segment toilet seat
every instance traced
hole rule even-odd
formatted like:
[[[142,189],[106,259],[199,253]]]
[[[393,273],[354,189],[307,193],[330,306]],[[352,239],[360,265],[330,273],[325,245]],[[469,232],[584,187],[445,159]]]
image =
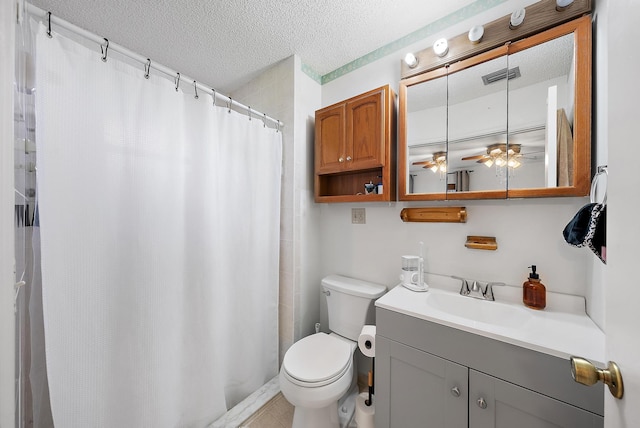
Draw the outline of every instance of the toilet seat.
[[[288,380],[297,385],[310,388],[323,386],[331,383],[342,376],[352,367],[352,347],[345,341],[323,333],[318,333],[306,337],[295,343],[285,354],[282,367]]]

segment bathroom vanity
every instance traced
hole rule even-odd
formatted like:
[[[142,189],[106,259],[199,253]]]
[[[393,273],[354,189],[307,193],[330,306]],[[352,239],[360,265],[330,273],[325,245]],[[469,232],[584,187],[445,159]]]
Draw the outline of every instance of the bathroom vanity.
[[[485,301],[459,295],[456,290],[431,288],[427,293],[416,293],[398,286],[376,302],[376,428],[428,427],[475,428],[504,427],[603,427],[604,391],[602,384],[590,388],[574,382],[571,375],[569,356],[581,355],[601,366],[604,359],[604,335],[584,312],[584,300],[580,297],[549,293],[547,310],[537,311],[525,308],[517,299],[519,287],[500,287],[500,294],[495,301]]]

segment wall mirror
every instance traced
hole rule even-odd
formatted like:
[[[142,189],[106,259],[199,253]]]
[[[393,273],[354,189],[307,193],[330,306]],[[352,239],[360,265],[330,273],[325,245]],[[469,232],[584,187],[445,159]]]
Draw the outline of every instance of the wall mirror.
[[[431,79],[425,80],[422,84],[413,86],[407,91],[411,94],[407,97],[407,163],[409,172],[406,178],[406,183],[409,193],[446,195],[447,177],[447,77],[446,73],[436,72],[431,74]]]
[[[515,197],[583,196],[589,193],[590,169],[591,59],[591,23],[589,17],[584,17],[518,41],[429,72],[405,79],[400,84],[399,187],[401,200],[477,199]]]

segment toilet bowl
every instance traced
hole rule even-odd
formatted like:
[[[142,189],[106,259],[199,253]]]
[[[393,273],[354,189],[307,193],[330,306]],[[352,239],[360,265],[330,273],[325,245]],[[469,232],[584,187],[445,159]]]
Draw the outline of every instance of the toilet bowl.
[[[306,337],[293,344],[285,354],[279,376],[281,393],[294,407],[294,415],[292,428],[345,428],[350,421],[355,406],[341,404],[339,412],[338,402],[355,404],[355,400],[347,400],[349,394],[357,395],[357,371],[354,357],[358,336],[364,324],[373,320],[373,301],[387,291],[385,286],[336,275],[330,275],[322,280],[322,287],[327,301],[331,334],[317,333]]]
[[[281,390],[286,399],[295,406],[293,428],[303,427],[308,428],[340,428],[338,408],[338,400],[356,384],[356,373],[354,369],[354,352],[357,344],[335,334],[316,333],[301,340],[286,353],[279,376]]]

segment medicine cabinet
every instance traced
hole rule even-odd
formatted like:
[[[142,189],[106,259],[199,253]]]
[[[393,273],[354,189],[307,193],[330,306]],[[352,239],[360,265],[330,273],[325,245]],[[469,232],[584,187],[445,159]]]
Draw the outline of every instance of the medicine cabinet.
[[[583,196],[589,193],[591,134],[591,16],[585,16],[527,38],[495,48],[466,59],[402,80],[399,87],[399,200],[442,200],[516,198],[566,196]]]

